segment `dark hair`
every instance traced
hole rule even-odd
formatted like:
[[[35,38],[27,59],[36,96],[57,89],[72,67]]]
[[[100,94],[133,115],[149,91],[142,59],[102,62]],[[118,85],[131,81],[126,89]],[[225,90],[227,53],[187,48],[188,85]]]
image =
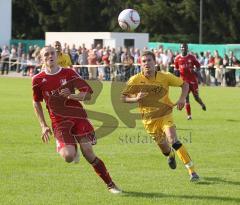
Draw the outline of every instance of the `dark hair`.
[[[181,48],[183,46],[188,48],[188,44],[186,43],[181,43],[180,46]]]
[[[153,52],[149,51],[143,51],[143,54],[142,52],[141,57],[150,55],[151,57],[152,55],[153,60],[156,61],[155,56],[155,54]]]

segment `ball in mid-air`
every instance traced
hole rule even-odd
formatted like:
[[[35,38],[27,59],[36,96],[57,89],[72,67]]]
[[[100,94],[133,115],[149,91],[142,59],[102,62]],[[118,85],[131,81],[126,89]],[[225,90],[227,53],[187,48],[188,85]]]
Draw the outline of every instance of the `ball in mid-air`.
[[[139,26],[140,22],[140,17],[137,11],[133,9],[126,9],[124,10],[119,14],[118,18],[118,22],[121,28],[126,31],[132,31],[134,30]]]

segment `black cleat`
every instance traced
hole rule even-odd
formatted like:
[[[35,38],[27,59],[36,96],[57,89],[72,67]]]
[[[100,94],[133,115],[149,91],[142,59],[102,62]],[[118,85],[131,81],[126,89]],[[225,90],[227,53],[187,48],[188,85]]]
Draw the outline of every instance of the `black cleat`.
[[[173,150],[172,149],[167,159],[168,160],[168,164],[171,169],[176,169],[177,166],[175,158],[175,154]]]
[[[190,182],[196,182],[200,180],[200,177],[196,174],[198,173],[193,172],[190,176]]]
[[[204,103],[202,106],[202,110],[205,111],[206,111],[206,107]]]

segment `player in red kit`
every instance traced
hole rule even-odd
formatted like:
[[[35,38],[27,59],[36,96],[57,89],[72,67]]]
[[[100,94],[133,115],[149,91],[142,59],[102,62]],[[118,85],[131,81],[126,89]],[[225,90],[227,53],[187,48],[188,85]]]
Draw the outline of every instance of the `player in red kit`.
[[[32,80],[33,98],[33,106],[41,127],[42,133],[42,139],[44,143],[48,143],[52,132],[50,128],[46,123],[41,103],[44,99],[51,120],[52,128],[56,141],[57,147],[57,151],[64,160],[69,163],[74,161],[77,155],[77,146],[79,143],[82,154],[85,158],[93,167],[95,171],[102,179],[106,184],[111,193],[121,193],[121,191],[112,180],[105,166],[103,161],[94,154],[92,145],[96,144],[96,140],[93,126],[92,125],[87,118],[86,112],[79,101],[90,100],[91,96],[93,92],[90,86],[72,69],[62,69],[57,64],[57,58],[55,48],[48,46],[42,49],[40,54],[42,61],[45,66],[42,72],[34,76]],[[75,90],[79,90],[76,93]]]
[[[176,57],[174,62],[175,66],[175,67],[179,72],[182,79],[189,84],[189,93],[192,92],[193,95],[195,100],[201,105],[202,109],[202,110],[206,111],[206,107],[199,95],[198,85],[197,74],[195,70],[200,68],[200,64],[196,58],[192,55],[188,53],[188,44],[184,43],[180,45],[181,52],[182,53],[177,56]],[[189,94],[188,94],[186,98],[185,109],[186,107],[187,115],[187,119],[190,120],[192,119],[191,112],[190,102],[189,99]]]

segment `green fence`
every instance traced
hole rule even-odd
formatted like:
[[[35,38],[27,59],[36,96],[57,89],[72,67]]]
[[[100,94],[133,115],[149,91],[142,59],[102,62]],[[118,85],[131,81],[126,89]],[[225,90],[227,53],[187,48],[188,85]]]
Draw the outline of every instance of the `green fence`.
[[[213,55],[214,50],[218,50],[219,54],[223,57],[223,56],[226,52],[228,55],[229,51],[233,51],[237,58],[240,58],[240,44],[188,44],[189,50],[193,52],[199,53],[203,51],[210,51]],[[171,43],[153,42],[149,42],[150,43],[148,45],[149,49],[159,48],[159,46],[163,46],[164,49],[170,49],[175,52],[178,51],[180,51],[180,44],[178,43]]]

